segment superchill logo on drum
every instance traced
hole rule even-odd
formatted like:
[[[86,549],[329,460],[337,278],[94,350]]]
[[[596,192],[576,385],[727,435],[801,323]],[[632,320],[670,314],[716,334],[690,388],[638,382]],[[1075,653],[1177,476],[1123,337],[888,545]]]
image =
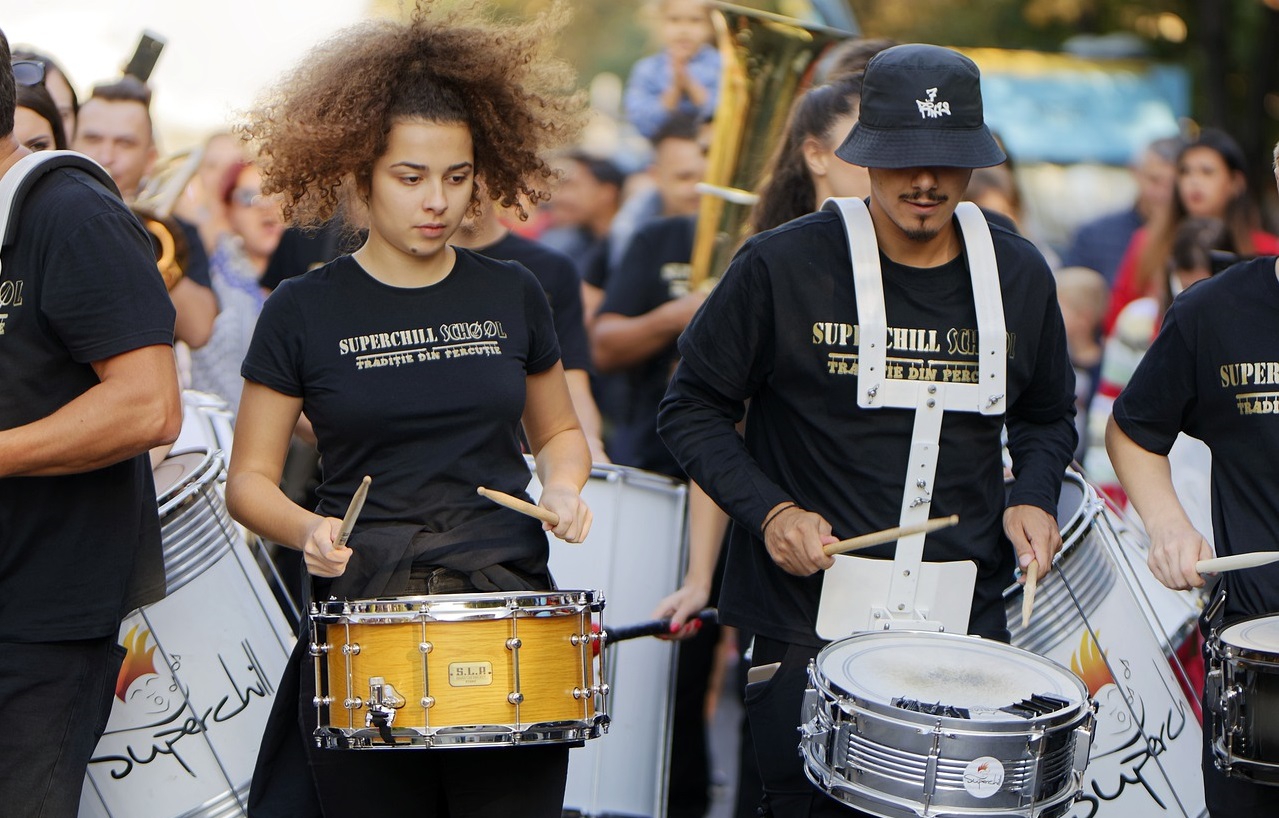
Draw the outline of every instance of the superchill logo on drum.
[[[996,758],[989,756],[983,756],[969,762],[964,771],[963,782],[965,790],[975,798],[984,799],[998,792],[1003,785],[1005,777],[1004,765]]]
[[[1088,782],[1081,794],[1079,809],[1087,810],[1084,816],[1097,816],[1101,803],[1118,800],[1130,786],[1139,787],[1161,811],[1171,808],[1165,788],[1158,783],[1168,772],[1159,769],[1162,757],[1189,725],[1189,715],[1182,707],[1172,705],[1160,724],[1152,722],[1139,686],[1133,683],[1133,658],[1102,650],[1092,631],[1085,629],[1081,634],[1078,648],[1071,655],[1070,668],[1087,686],[1090,695],[1098,704],[1092,760],[1088,772]],[[1116,670],[1125,682],[1115,679]]]
[[[153,658],[157,645],[153,644],[148,648],[147,643],[151,638],[150,630],[141,630],[136,625],[128,631],[123,642],[126,649],[126,654],[119,672],[115,689],[115,696],[122,702],[127,702],[127,694],[135,681],[148,676],[158,676]]]
[[[211,694],[214,702],[200,709],[193,704],[193,691],[181,685],[174,676],[182,670],[182,656],[174,653],[166,657],[172,664],[172,673],[162,673],[156,668],[154,657],[158,647],[150,630],[134,623],[122,640],[127,652],[117,679],[115,694],[119,701],[113,709],[110,722],[91,764],[105,765],[113,779],[123,779],[139,768],[167,758],[180,767],[184,776],[199,777],[202,764],[186,758],[185,748],[195,737],[211,732],[245,712],[255,700],[264,699],[273,694],[273,687],[262,671],[248,639],[238,644],[241,655],[228,657],[218,653],[215,658],[224,678],[221,691]],[[196,699],[209,695],[211,690],[202,689]]]

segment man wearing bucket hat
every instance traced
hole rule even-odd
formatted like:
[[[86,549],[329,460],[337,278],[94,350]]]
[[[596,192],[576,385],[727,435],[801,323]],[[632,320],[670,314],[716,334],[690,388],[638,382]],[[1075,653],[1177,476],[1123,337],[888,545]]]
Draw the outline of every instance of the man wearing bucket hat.
[[[808,664],[829,640],[866,629],[866,621],[840,621],[842,633],[820,625],[828,598],[863,592],[823,573],[837,563],[822,547],[841,538],[887,529],[918,517],[959,516],[959,525],[911,541],[926,563],[976,564],[967,632],[1008,641],[1003,593],[1020,567],[1049,565],[1062,544],[1055,517],[1062,475],[1075,447],[1073,378],[1051,271],[1031,243],[968,209],[955,214],[973,169],[1001,163],[1006,157],[984,124],[977,66],[955,51],[928,45],[902,45],[882,51],[867,65],[859,120],[836,153],[843,160],[869,168],[870,201],[843,200],[748,240],[680,340],[681,361],[661,409],[659,431],[684,468],[733,519],[720,609],[722,620],[756,634],[746,705],[771,816],[850,815],[850,810],[809,785],[796,744]],[[929,433],[938,453],[928,475],[917,475],[913,451]],[[1016,481],[1006,494],[1000,432],[1006,426]],[[909,548],[904,539],[858,553],[883,560]],[[743,436],[734,431],[750,404]]]

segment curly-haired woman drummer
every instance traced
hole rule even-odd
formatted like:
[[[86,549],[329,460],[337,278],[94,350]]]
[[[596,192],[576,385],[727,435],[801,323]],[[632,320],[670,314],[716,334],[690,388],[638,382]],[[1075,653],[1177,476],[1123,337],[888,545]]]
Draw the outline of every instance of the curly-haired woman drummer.
[[[409,23],[373,22],[343,32],[311,53],[250,115],[243,132],[259,145],[265,194],[281,193],[295,223],[319,224],[352,198],[367,217],[368,239],[358,251],[280,286],[265,305],[242,370],[246,379],[227,487],[227,502],[235,518],[266,538],[302,551],[318,598],[364,598],[426,593],[516,591],[549,588],[548,545],[540,523],[478,497],[477,485],[522,496],[530,478],[518,438],[522,424],[544,488],[539,504],[559,516],[551,532],[570,543],[585,538],[592,516],[578,494],[591,469],[587,444],[571,406],[548,305],[535,277],[518,265],[495,261],[447,244],[465,214],[478,206],[477,178],[491,198],[513,208],[545,199],[553,172],[540,157],[575,133],[580,100],[566,94],[572,72],[548,53],[561,16],[558,11],[526,23],[492,22],[470,1],[441,10],[423,0]],[[354,815],[369,811],[478,816],[560,816],[567,766],[567,745],[388,753],[313,749],[315,711],[309,661],[299,652],[282,682],[254,775],[251,815]],[[313,425],[323,460],[316,512],[294,505],[278,488],[290,434],[303,413]],[[349,548],[336,545],[340,518],[365,474],[374,481]]]

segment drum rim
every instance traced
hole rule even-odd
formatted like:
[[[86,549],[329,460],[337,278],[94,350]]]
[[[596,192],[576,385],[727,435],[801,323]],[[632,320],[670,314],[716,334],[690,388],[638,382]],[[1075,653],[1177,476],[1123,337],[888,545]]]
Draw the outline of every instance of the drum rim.
[[[570,609],[562,615],[577,615],[603,601],[598,590],[574,589],[556,589],[541,591],[534,591],[393,596],[361,599],[330,600],[312,604],[310,618],[324,625],[345,621],[356,622],[370,618],[385,618],[392,621],[432,619],[434,613],[449,614],[451,618],[497,619],[515,617],[519,611],[534,610],[541,612],[556,609]],[[463,614],[474,611],[476,616],[467,617]],[[528,601],[534,604],[520,604]]]
[[[161,518],[180,505],[193,494],[198,492],[203,486],[213,481],[222,467],[222,451],[216,448],[211,450],[200,447],[193,447],[188,449],[169,453],[159,465],[181,458],[199,458],[192,470],[185,475],[185,479],[170,485],[162,492],[157,490],[157,504]]]
[[[1236,656],[1245,653],[1272,656],[1275,663],[1279,663],[1279,644],[1275,645],[1273,649],[1258,645],[1246,645],[1233,641],[1229,641],[1228,636],[1233,632],[1237,633],[1247,627],[1263,620],[1273,620],[1279,624],[1279,614],[1260,614],[1241,619],[1217,631],[1213,636],[1214,641],[1233,652],[1229,655]]]
[[[870,713],[917,725],[941,725],[958,732],[976,732],[993,734],[1030,732],[1049,726],[1066,725],[1083,717],[1091,710],[1091,698],[1087,686],[1069,669],[1054,660],[1009,644],[972,635],[922,631],[896,631],[888,630],[857,633],[831,643],[822,648],[810,665],[810,679],[829,701],[838,704],[850,703]],[[861,639],[868,641],[882,640],[890,636],[900,637],[907,633],[925,638],[969,644],[1028,659],[1038,665],[1051,669],[1075,688],[1078,699],[1058,711],[1020,720],[982,720],[924,714],[894,706],[890,701],[879,701],[845,690],[821,671],[821,661],[844,643]]]

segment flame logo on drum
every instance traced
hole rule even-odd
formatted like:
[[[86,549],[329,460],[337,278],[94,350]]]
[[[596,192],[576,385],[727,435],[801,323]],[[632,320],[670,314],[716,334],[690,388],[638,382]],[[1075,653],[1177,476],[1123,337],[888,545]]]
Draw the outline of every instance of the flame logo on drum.
[[[124,703],[127,690],[134,681],[148,674],[158,675],[153,662],[153,655],[157,647],[153,645],[147,649],[146,644],[151,634],[149,630],[142,630],[139,634],[139,626],[135,625],[129,630],[123,641],[127,652],[117,679],[115,690],[115,696]]]
[[[1105,656],[1089,631],[1085,630],[1082,634],[1079,647],[1071,656],[1071,669],[1086,684],[1090,696],[1094,696],[1108,684],[1113,684],[1114,680],[1105,660]]]

